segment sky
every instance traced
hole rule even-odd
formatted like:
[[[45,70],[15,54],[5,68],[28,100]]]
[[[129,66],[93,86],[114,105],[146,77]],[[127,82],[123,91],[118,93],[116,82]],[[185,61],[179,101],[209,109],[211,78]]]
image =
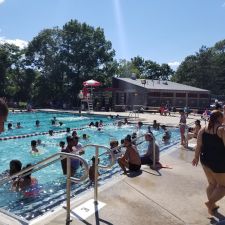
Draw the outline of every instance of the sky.
[[[0,43],[6,42],[13,43],[23,47],[37,35],[42,30],[46,28],[61,27],[67,22],[72,19],[76,19],[80,22],[85,22],[91,26],[103,28],[107,40],[111,41],[113,49],[116,51],[116,59],[125,59],[129,60],[136,56],[140,56],[147,60],[151,60],[160,64],[167,63],[174,69],[189,55],[196,53],[202,45],[211,47],[218,41],[225,39],[225,0],[0,0]]]

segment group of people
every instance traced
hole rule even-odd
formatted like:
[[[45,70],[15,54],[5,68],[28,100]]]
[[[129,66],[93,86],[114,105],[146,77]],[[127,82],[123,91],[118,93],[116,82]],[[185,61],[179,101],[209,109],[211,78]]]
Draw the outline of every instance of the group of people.
[[[131,172],[136,172],[140,171],[141,165],[153,165],[154,156],[154,152],[153,152],[155,149],[155,162],[158,169],[161,165],[159,161],[159,147],[157,143],[153,140],[154,136],[150,133],[146,133],[145,135],[145,139],[148,143],[148,148],[145,154],[141,156],[140,155],[135,144],[134,140],[131,135],[127,135],[124,139],[124,146],[126,149],[125,154],[118,158],[118,163],[119,165],[122,169],[125,175],[128,171]]]

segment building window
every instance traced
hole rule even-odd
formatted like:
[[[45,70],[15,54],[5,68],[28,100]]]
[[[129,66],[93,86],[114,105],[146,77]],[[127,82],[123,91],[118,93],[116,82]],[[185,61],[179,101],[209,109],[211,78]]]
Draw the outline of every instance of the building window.
[[[176,97],[186,97],[186,93],[176,93]]]
[[[191,98],[197,98],[197,96],[198,98],[197,93],[188,93],[188,97]]]
[[[119,93],[116,93],[116,104],[119,104]]]
[[[160,92],[150,92],[149,91],[148,96],[155,97],[160,97]]]
[[[167,93],[161,93],[161,96],[164,97],[173,97],[173,93],[169,93],[171,92]]]
[[[199,97],[202,98],[209,98],[209,95],[207,94],[200,94]]]

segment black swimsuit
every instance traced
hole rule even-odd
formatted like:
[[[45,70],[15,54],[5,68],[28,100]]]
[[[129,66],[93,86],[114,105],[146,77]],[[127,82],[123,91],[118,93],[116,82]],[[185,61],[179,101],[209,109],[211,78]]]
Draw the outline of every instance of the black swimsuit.
[[[225,147],[223,141],[217,134],[217,129],[215,134],[211,134],[204,131],[202,135],[202,143],[203,143],[200,156],[201,163],[206,166],[210,168],[213,172],[218,173],[225,173]]]

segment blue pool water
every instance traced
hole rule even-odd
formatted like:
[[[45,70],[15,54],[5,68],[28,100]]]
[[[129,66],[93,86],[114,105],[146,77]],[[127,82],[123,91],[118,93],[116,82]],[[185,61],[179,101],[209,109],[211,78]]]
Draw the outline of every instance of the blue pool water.
[[[7,184],[0,187],[0,207],[15,214],[23,217],[29,220],[42,214],[64,201],[66,196],[66,180],[62,173],[61,164],[58,162],[33,174],[33,176],[37,178],[39,191],[37,196],[25,196],[21,193],[10,191],[11,184]],[[58,143],[63,140],[63,142],[68,134],[65,132],[61,133],[58,133],[53,136],[45,135],[40,135],[33,137],[29,137],[21,139],[13,139],[4,141],[0,141],[0,156],[1,160],[0,167],[0,173],[9,168],[9,161],[13,159],[18,159],[22,162],[24,167],[28,163],[36,163],[59,151],[60,149]],[[56,114],[56,116],[59,120],[68,121],[71,127],[81,127],[88,124],[91,121],[100,119],[109,124],[99,131],[95,128],[88,128],[78,131],[78,134],[81,138],[84,133],[89,134],[89,138],[87,141],[80,139],[80,143],[84,145],[91,144],[96,144],[108,146],[111,140],[120,140],[128,134],[131,134],[136,131],[136,125],[126,125],[121,128],[114,126],[111,119],[110,121],[107,117],[81,117],[70,114]],[[33,126],[33,122],[36,118],[36,115],[32,114],[15,115],[10,115],[10,120],[17,121],[19,116],[23,122],[24,130],[30,128],[29,133],[36,132],[35,128]],[[39,156],[34,156],[30,154],[30,141],[40,139],[45,146],[39,146],[42,152]],[[116,163],[111,170],[105,171],[100,171],[100,182],[111,177],[120,170]],[[48,130],[50,125],[49,121],[55,114],[43,113],[37,113],[41,121],[46,121],[46,126],[43,126],[43,130]],[[73,185],[73,193],[74,195],[88,189],[89,182],[86,181],[81,184],[77,184]],[[83,156],[90,164],[90,160],[94,153],[94,148],[87,148]],[[163,135],[162,131],[153,131],[159,144],[162,149],[166,147],[161,141]],[[175,143],[179,138],[179,133],[177,129],[171,129],[172,139],[170,144]],[[147,143],[144,142],[137,147],[140,153],[144,153],[147,147]],[[105,164],[109,163],[109,156],[104,156],[100,158],[101,164]],[[139,134],[146,132],[148,126],[144,126],[139,132]],[[29,121],[25,120],[29,117]],[[76,121],[72,119],[76,117]],[[15,120],[14,116],[18,117]]]
[[[36,132],[38,133],[41,132],[46,132],[49,130],[64,130],[68,127],[73,128],[78,128],[87,126],[92,120],[95,124],[96,121],[103,120],[104,123],[108,123],[113,121],[107,117],[93,116],[80,116],[76,114],[62,113],[55,113],[39,112],[35,112],[27,113],[23,112],[21,113],[10,113],[8,117],[7,121],[5,124],[5,132],[0,134],[0,137],[4,137],[21,135],[28,134]],[[51,121],[55,116],[58,122],[60,121],[64,124],[61,127],[57,122],[56,126],[51,125]],[[8,130],[7,126],[8,122],[13,124],[13,128],[12,130]],[[22,128],[18,129],[16,129],[16,125],[17,121],[21,123]],[[39,127],[35,127],[35,123],[36,119],[40,121],[40,125]]]

